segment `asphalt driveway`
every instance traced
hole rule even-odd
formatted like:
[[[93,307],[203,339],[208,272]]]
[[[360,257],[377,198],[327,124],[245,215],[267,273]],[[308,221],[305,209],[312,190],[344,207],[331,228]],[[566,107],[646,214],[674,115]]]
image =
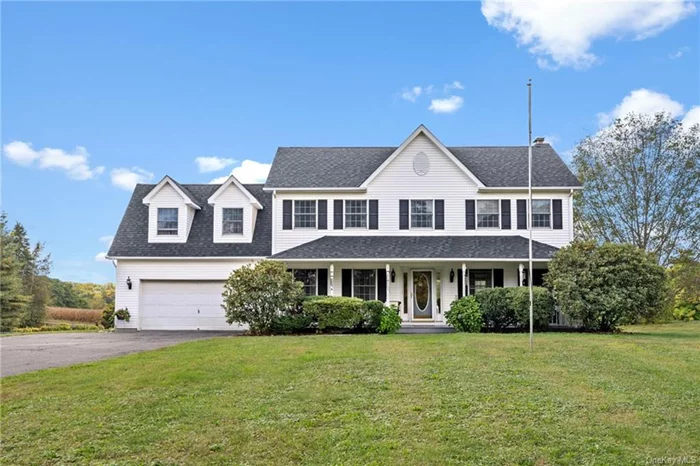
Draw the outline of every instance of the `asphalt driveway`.
[[[223,336],[234,336],[236,332],[178,331],[144,331],[140,332],[90,333],[56,333],[20,335],[0,338],[0,377],[49,368],[66,366],[78,363],[94,361],[131,353],[161,348],[184,342]]]

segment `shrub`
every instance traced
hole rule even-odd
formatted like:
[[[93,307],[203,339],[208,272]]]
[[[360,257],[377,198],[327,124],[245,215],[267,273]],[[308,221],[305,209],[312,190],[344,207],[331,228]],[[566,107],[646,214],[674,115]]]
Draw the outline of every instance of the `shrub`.
[[[533,287],[533,325],[535,329],[546,329],[555,311],[555,304],[552,295],[546,288],[538,287]],[[515,287],[506,289],[510,308],[515,318],[515,324],[521,328],[529,328],[529,287]]]
[[[326,297],[305,301],[303,306],[305,314],[313,318],[317,323],[319,330],[330,329],[343,329],[347,330],[360,328],[367,313],[366,302],[358,298],[328,296]]]
[[[448,312],[445,313],[445,317],[448,324],[452,326],[458,331],[465,332],[475,333],[480,331],[483,323],[483,317],[478,302],[474,296],[467,296],[453,302]]]
[[[102,326],[107,329],[114,328],[114,303],[110,303],[112,304],[108,304],[102,312],[101,321]]]
[[[75,322],[81,322],[99,324],[102,319],[104,311],[97,309],[84,309],[61,307],[50,307],[46,307],[46,318],[53,320],[61,320]],[[111,304],[113,310],[113,303],[112,305]]]
[[[381,312],[380,321],[379,325],[377,328],[377,332],[381,334],[387,334],[394,333],[400,329],[402,323],[398,308],[396,306],[386,307],[384,306]]]
[[[517,318],[511,305],[510,296],[507,288],[489,288],[477,292],[475,296],[480,306],[484,321],[485,326],[496,331],[500,331],[510,326],[517,325]]]
[[[700,262],[694,259],[691,251],[682,251],[680,255],[672,261],[672,265],[669,270],[669,274],[673,296],[674,307],[673,312],[673,317],[679,320],[689,320],[700,319]]]
[[[273,321],[271,328],[271,333],[278,334],[290,334],[301,333],[309,329],[313,323],[313,318],[303,313],[297,313],[293,314],[277,316]]]
[[[675,319],[685,321],[691,321],[696,319],[700,319],[700,309],[696,309],[696,308],[689,305],[684,306],[675,307],[673,311],[673,315]]]
[[[226,317],[229,324],[236,322],[249,324],[250,332],[260,334],[272,333],[280,317],[297,313],[303,297],[303,286],[301,282],[296,282],[292,274],[288,272],[283,262],[264,260],[252,265],[247,265],[233,271],[225,284],[223,294]]]
[[[547,285],[553,289],[554,298],[561,307],[562,312],[573,320],[581,322],[584,328],[591,330],[612,331],[620,325],[653,320],[667,308],[668,282],[665,270],[656,263],[656,258],[651,254],[633,245],[606,243],[600,246],[592,242],[575,242],[556,252],[549,264],[549,270],[545,280]]]
[[[362,328],[371,332],[376,332],[379,328],[384,310],[387,308],[384,303],[378,300],[364,301],[364,311],[362,321]]]

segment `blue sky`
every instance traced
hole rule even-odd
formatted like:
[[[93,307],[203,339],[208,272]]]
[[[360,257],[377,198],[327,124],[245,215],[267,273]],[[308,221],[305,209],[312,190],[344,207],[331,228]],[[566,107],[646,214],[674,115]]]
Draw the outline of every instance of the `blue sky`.
[[[206,183],[233,171],[245,181],[261,179],[278,146],[398,145],[421,122],[447,145],[527,145],[527,77],[534,81],[533,133],[546,136],[563,156],[583,136],[597,132],[609,119],[629,111],[665,110],[689,121],[700,120],[698,15],[693,4],[679,0],[668,4],[603,4],[562,8],[548,4],[436,3],[2,3],[2,210],[26,225],[33,240],[45,241],[54,259],[53,276],[66,280],[103,282],[113,280],[113,265],[100,259],[118,225],[136,179],[157,181],[167,174],[184,183]],[[201,173],[197,157],[210,157],[202,168],[221,169]]]

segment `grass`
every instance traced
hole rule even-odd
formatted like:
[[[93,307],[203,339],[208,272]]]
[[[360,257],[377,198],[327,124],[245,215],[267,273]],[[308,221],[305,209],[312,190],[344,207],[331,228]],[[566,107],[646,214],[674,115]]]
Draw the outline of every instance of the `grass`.
[[[0,418],[2,441],[0,461],[4,464],[400,464],[529,464],[637,464],[682,457],[700,460],[700,322],[629,328],[630,333],[611,335],[553,333],[536,335],[534,354],[528,351],[526,334],[355,335],[290,337],[217,338],[68,368],[52,369],[3,379]]]

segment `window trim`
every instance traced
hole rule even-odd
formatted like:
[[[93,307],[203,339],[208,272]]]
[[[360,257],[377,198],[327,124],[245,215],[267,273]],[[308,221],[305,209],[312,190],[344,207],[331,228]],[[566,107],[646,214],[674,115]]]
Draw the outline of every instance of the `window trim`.
[[[473,293],[470,285],[471,279],[471,273],[477,271],[481,272],[483,271],[490,270],[491,274],[491,286],[484,289],[495,288],[494,281],[494,268],[491,269],[474,269],[468,270],[467,279],[467,296],[472,296],[476,295],[476,285],[474,288]]]
[[[343,223],[344,229],[357,230],[369,230],[369,204],[368,199],[343,199]],[[350,201],[357,201],[364,202],[365,206],[365,227],[360,227],[348,226],[348,220],[347,218],[348,214],[348,210],[347,203]],[[352,215],[361,215],[359,214],[349,214]]]
[[[163,237],[174,237],[179,236],[179,228],[180,224],[179,219],[179,207],[157,207],[156,216],[156,236]],[[159,228],[160,219],[159,218],[161,210],[174,210],[176,213],[176,221],[177,225],[175,229],[163,229]],[[170,233],[161,233],[161,231],[175,232],[174,234]]]
[[[245,235],[245,220],[244,222],[245,214],[245,209],[242,207],[221,207],[221,235],[225,237],[237,237]],[[225,209],[237,210],[241,210],[241,218],[240,222],[241,226],[241,233],[229,233],[225,232],[225,227],[224,229],[225,221]]]
[[[373,271],[375,276],[374,291],[374,297],[370,300],[377,300],[378,294],[378,275],[377,269],[367,269],[365,268],[361,269],[352,269],[351,278],[351,296],[355,298],[355,285],[354,274],[355,270],[362,271]],[[363,298],[358,298],[361,299]]]
[[[480,229],[485,230],[498,230],[502,229],[502,224],[501,219],[502,221],[501,199],[492,199],[488,198],[484,199],[480,199],[476,198],[475,201],[475,231]],[[494,227],[479,227],[479,220],[478,205],[480,201],[496,201],[498,205],[498,211],[497,215],[498,221],[498,226]]]
[[[311,230],[318,230],[318,199],[294,199],[292,207],[292,229]],[[301,201],[302,202],[313,202],[315,207],[314,208],[314,227],[297,226],[296,217],[296,203]],[[311,215],[309,214],[301,214],[304,215]]]
[[[534,226],[534,210],[533,205],[528,206],[530,207],[530,216],[529,220],[532,229],[544,230],[549,229],[553,229],[553,207],[552,198],[544,199],[534,199],[533,197],[532,202],[534,204],[535,201],[548,201],[549,205],[549,226]]]
[[[409,230],[426,231],[435,230],[435,199],[426,199],[424,198],[416,199],[408,198],[409,203],[408,207],[409,213]],[[412,205],[413,201],[428,201],[432,203],[431,214],[432,214],[431,227],[413,227],[412,216],[413,216]]]
[[[295,281],[300,281],[295,278],[294,272],[298,270],[314,270],[315,272],[315,284],[314,295],[304,295],[307,296],[319,296],[318,291],[319,280],[318,271],[320,269],[308,268],[293,268],[291,269],[290,269]]]

